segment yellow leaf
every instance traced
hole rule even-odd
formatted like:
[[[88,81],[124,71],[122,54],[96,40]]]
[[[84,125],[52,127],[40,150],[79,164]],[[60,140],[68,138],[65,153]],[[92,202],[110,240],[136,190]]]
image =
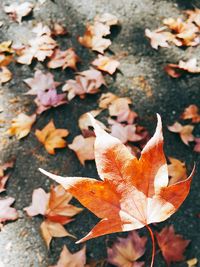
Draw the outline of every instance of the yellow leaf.
[[[15,117],[12,121],[11,127],[8,130],[8,134],[13,135],[14,135],[18,138],[16,139],[20,139],[28,135],[30,131],[32,126],[36,119],[36,114],[29,116],[23,113],[20,113],[16,119]]]
[[[37,130],[36,129],[35,134],[38,139],[45,147],[45,148],[49,154],[55,154],[55,148],[62,148],[66,147],[67,144],[63,137],[65,137],[69,134],[68,130],[64,129],[56,129],[53,121],[52,120],[41,130]]]

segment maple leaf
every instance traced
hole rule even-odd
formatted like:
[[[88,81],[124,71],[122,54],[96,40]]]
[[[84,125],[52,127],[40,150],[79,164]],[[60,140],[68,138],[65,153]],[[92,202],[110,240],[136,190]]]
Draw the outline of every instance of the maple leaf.
[[[29,116],[23,113],[20,113],[16,118],[12,119],[11,127],[7,130],[8,134],[12,135],[16,135],[17,139],[21,139],[28,135],[30,133],[31,129],[32,126],[36,119],[36,114]]]
[[[50,244],[51,241],[53,237],[62,237],[69,236],[74,237],[74,236],[67,232],[63,225],[59,223],[53,222],[48,220],[44,220],[46,221],[43,221],[40,227],[41,232],[42,236],[43,237],[48,248],[49,248]]]
[[[66,103],[67,103],[66,96],[66,94],[57,94],[57,93],[56,89],[52,89],[47,91],[42,91],[38,92],[37,99],[36,97],[34,101],[38,107],[36,113],[39,114],[40,114],[45,111],[53,107],[57,107]]]
[[[9,14],[10,14],[11,18],[16,21],[20,23],[23,17],[28,15],[32,10],[34,6],[32,3],[28,2],[25,2],[20,4],[16,3],[12,3],[11,5],[7,6],[4,7],[4,11]]]
[[[196,144],[195,143],[194,150],[196,152],[200,152],[200,138],[195,138],[194,140]]]
[[[49,267],[84,267],[86,263],[86,248],[85,246],[80,250],[77,252],[72,254],[65,245],[64,246],[60,255],[60,257],[56,265],[50,266]]]
[[[94,60],[91,64],[97,67],[98,70],[104,71],[112,75],[116,70],[119,67],[120,63],[116,60],[112,58],[106,56],[98,55],[98,58]]]
[[[109,110],[109,115],[112,116],[117,117],[117,121],[120,122],[127,122],[128,124],[132,124],[137,116],[137,115],[135,112],[131,111],[129,106],[132,102],[130,98],[124,97],[120,98],[117,98],[113,100],[110,104],[108,108]]]
[[[171,264],[171,262],[179,262],[183,260],[184,260],[184,258],[183,254],[186,248],[190,242],[190,240],[184,240],[182,236],[175,233],[173,225],[172,225],[168,227],[167,226],[163,228],[161,232],[157,233],[156,234],[157,241],[160,248],[163,256],[168,266],[172,265]]]
[[[169,37],[168,32],[163,31],[159,29],[158,29],[154,31],[150,31],[149,29],[145,29],[145,34],[150,40],[151,45],[154,49],[158,49],[159,45],[161,47],[169,47],[168,40],[169,42]]]
[[[50,29],[46,26],[44,26],[40,23],[32,30],[36,35],[37,36],[33,39],[29,40],[28,45],[18,51],[19,56],[17,60],[18,63],[29,65],[32,63],[33,58],[35,58],[39,61],[43,61],[47,58],[45,57],[50,57],[53,53],[54,49],[57,45],[57,42],[53,39],[52,39],[50,35],[51,33]]]
[[[109,119],[108,122],[111,126],[111,135],[117,138],[123,143],[125,144],[126,143],[129,141],[133,142],[137,142],[144,138],[140,135],[136,133],[137,127],[136,129],[136,125],[132,124],[126,125],[124,125],[113,120]]]
[[[49,194],[45,192],[42,188],[38,188],[33,191],[32,198],[32,204],[28,207],[24,208],[24,209],[29,216],[35,216],[40,214],[41,215],[45,215],[49,199]]]
[[[15,208],[9,207],[14,203],[15,199],[11,197],[7,197],[9,198],[1,199],[0,200],[0,223],[4,222],[8,220],[16,220],[18,218],[18,214]]]
[[[69,144],[68,147],[73,150],[76,154],[82,165],[84,165],[86,160],[93,160],[94,158],[94,145],[95,137],[93,136],[84,138],[82,135],[79,135],[75,137],[72,143],[73,144]]]
[[[155,134],[149,141],[143,149],[139,160],[131,154],[127,148],[118,139],[113,137],[104,131],[95,121],[93,117],[91,117],[96,136],[95,145],[95,159],[98,173],[102,181],[90,178],[68,177],[63,177],[55,175],[40,169],[40,171],[59,183],[70,193],[101,220],[85,237],[77,242],[81,242],[103,235],[115,232],[128,231],[141,228],[145,226],[149,229],[147,224],[163,221],[170,217],[180,206],[187,196],[189,192],[193,171],[188,179],[172,185],[168,186],[168,174],[166,160],[163,151],[163,145],[162,126],[160,117],[158,114],[158,122]]]
[[[183,144],[189,145],[189,141],[190,142],[194,141],[194,137],[192,133],[192,132],[194,128],[194,126],[190,125],[186,125],[184,126],[177,122],[176,121],[173,125],[169,126],[168,125],[168,130],[175,133],[179,133],[180,136],[182,141],[185,143]]]
[[[133,232],[130,232],[127,238],[118,238],[117,242],[110,248],[107,249],[108,257],[108,262],[116,266],[121,267],[140,267],[144,266],[144,262],[137,262],[138,259],[143,256],[145,252],[145,248],[147,240],[147,238],[145,237],[140,237],[138,233],[135,231],[131,231]]]
[[[186,168],[185,163],[175,158],[171,157],[169,157],[170,164],[168,164],[168,171],[170,179],[169,184],[173,184],[178,182],[187,178],[187,172]]]
[[[32,216],[43,215],[47,219],[50,221],[59,223],[64,224],[68,223],[72,220],[71,217],[77,214],[82,211],[82,208],[78,208],[70,204],[69,203],[72,198],[72,195],[67,192],[60,186],[55,186],[57,187],[52,186],[50,192],[51,193],[47,193],[41,188],[36,189],[33,191],[32,198],[32,204],[28,207],[24,208],[24,209],[28,215],[32,217]]]
[[[28,78],[23,81],[31,88],[26,94],[29,95],[38,95],[38,93],[43,92],[45,92],[51,89],[56,89],[56,87],[61,83],[54,81],[54,76],[50,73],[44,73],[40,70],[36,70],[34,74],[34,78]]]
[[[100,71],[90,68],[91,69],[82,72],[78,72],[78,75],[76,75],[75,80],[68,80],[62,89],[65,93],[66,90],[68,93],[68,100],[72,100],[76,95],[79,95],[81,99],[85,97],[85,94],[94,94],[98,92],[100,87],[103,85],[105,85],[105,81],[103,76]]]
[[[9,81],[12,79],[12,74],[8,68],[4,66],[0,67],[0,85]]]
[[[15,161],[16,160],[11,160],[7,162],[2,165],[0,165],[0,193],[6,190],[5,187],[7,181],[10,175],[8,172],[8,169],[13,168]]]
[[[86,32],[85,30],[84,36],[78,38],[79,43],[84,46],[98,52],[103,54],[106,49],[111,45],[111,41],[108,39],[102,37],[109,35],[107,34],[110,34],[110,26],[115,25],[119,22],[118,21],[116,17],[108,13],[106,13],[101,16],[96,16],[94,22],[94,24],[87,24],[86,27]]]
[[[167,73],[169,75],[174,78],[178,78],[183,75],[183,74],[187,72],[192,73],[200,73],[200,67],[197,67],[197,60],[196,58],[192,58],[185,62],[181,60],[180,60],[178,65],[176,64],[170,64],[166,65],[164,69]]]
[[[58,148],[63,148],[67,146],[66,142],[63,138],[67,136],[69,134],[68,130],[64,129],[56,129],[54,123],[52,119],[42,130],[37,130],[36,129],[35,134],[37,138],[45,147],[45,148],[49,154],[55,154],[55,149]]]
[[[192,104],[193,105],[190,105],[186,108],[185,109],[183,113],[181,114],[181,118],[185,120],[190,119],[192,120],[192,123],[198,123],[200,122],[200,118],[199,109],[196,105]]]
[[[59,50],[61,49],[56,49],[52,55],[51,54],[50,60],[47,65],[49,69],[50,68],[54,69],[57,68],[62,67],[63,70],[67,68],[67,67],[71,68],[75,70],[77,70],[77,68],[76,66],[79,61],[80,63],[80,60],[76,53],[75,52],[73,48],[70,48],[64,51]]]
[[[58,222],[62,224],[64,224],[68,223],[72,221],[71,217],[72,217],[84,210],[68,203],[72,200],[72,196],[70,193],[66,192],[62,186],[57,186],[55,187],[51,187],[48,204],[46,209],[45,216],[49,220],[54,222]]]

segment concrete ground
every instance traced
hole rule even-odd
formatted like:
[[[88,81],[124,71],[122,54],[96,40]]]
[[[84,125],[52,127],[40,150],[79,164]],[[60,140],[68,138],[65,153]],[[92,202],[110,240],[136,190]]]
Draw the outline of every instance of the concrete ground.
[[[110,48],[114,54],[125,54],[121,59],[120,71],[112,78],[107,77],[108,90],[122,96],[131,96],[134,110],[139,113],[141,124],[145,125],[152,135],[155,128],[155,112],[160,113],[163,118],[166,154],[186,161],[188,169],[191,170],[194,160],[197,164],[197,169],[192,186],[191,193],[178,212],[166,222],[158,225],[155,230],[167,224],[174,224],[176,231],[192,241],[187,250],[186,255],[187,260],[194,257],[200,259],[200,220],[197,216],[200,212],[200,171],[198,166],[200,155],[193,152],[191,148],[184,145],[176,135],[169,132],[166,127],[174,122],[186,106],[190,104],[200,104],[200,75],[188,75],[178,79],[170,79],[162,69],[168,63],[177,63],[179,59],[188,59],[193,56],[200,57],[200,47],[183,49],[173,47],[166,49],[153,50],[144,35],[145,28],[155,29],[160,26],[163,18],[168,17],[175,17],[180,15],[182,9],[188,8],[198,4],[198,1],[154,0],[72,0],[48,0],[36,11],[19,25],[11,20],[2,10],[2,6],[13,1],[4,0],[0,1],[0,21],[4,21],[4,25],[0,30],[0,41],[13,40],[22,40],[29,37],[31,27],[39,22],[49,25],[53,21],[59,22],[66,25],[71,37],[59,38],[63,48],[74,46],[82,61],[80,70],[86,70],[95,54],[80,46],[77,41],[77,36],[83,34],[86,21],[91,19],[98,13],[110,12],[119,18],[122,27],[113,30],[112,38],[113,42]],[[20,217],[17,221],[6,225],[0,235],[0,260],[4,263],[3,267],[45,267],[56,262],[62,247],[64,243],[73,251],[79,250],[79,246],[74,244],[74,240],[70,238],[54,239],[48,252],[38,231],[42,218],[28,218],[22,209],[30,204],[32,192],[35,188],[42,187],[47,190],[49,189],[50,181],[38,171],[38,167],[67,176],[84,176],[97,177],[95,166],[93,162],[86,163],[85,167],[81,166],[78,160],[72,151],[68,149],[59,150],[55,156],[48,155],[44,148],[40,147],[34,153],[33,149],[39,144],[34,135],[35,128],[41,129],[52,117],[56,122],[57,127],[65,127],[70,131],[69,144],[79,132],[77,124],[78,118],[81,114],[97,106],[96,101],[100,95],[90,96],[83,100],[76,98],[67,105],[46,112],[38,120],[28,138],[16,142],[15,138],[6,140],[4,133],[9,126],[11,119],[16,116],[16,112],[20,110],[31,111],[34,107],[29,97],[22,96],[28,89],[21,80],[33,76],[35,66],[16,65],[12,64],[11,69],[15,78],[1,88],[1,104],[3,108],[2,115],[7,123],[0,128],[0,132],[3,139],[1,159],[5,161],[13,156],[17,158],[15,167],[8,184],[7,194],[16,198],[15,206],[19,211]],[[85,235],[97,220],[91,213],[85,210],[77,216],[75,221],[67,226],[68,230],[79,238]],[[101,237],[87,242],[87,258],[98,259],[105,257],[106,248],[105,243],[115,235],[111,237]],[[53,71],[57,80],[62,81],[72,77],[72,71]],[[138,76],[143,76],[147,82],[145,91],[136,81]],[[161,267],[166,266],[160,254],[156,258],[155,267]],[[195,133],[200,136],[200,127],[198,126]],[[44,64],[36,64],[41,69],[45,69]],[[19,101],[14,103],[10,100],[17,97]],[[184,262],[173,266],[187,266]],[[150,243],[146,259],[150,254]],[[145,230],[140,231],[147,234]]]

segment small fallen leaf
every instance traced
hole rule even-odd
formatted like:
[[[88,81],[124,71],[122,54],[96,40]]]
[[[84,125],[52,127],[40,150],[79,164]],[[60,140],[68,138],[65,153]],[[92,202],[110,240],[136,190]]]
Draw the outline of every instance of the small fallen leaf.
[[[118,21],[116,17],[108,13],[107,13],[100,16],[96,16],[95,21],[94,19],[94,24],[87,24],[86,26],[86,30],[83,36],[78,38],[79,43],[84,46],[98,52],[103,54],[106,49],[111,45],[111,41],[108,39],[103,37],[111,33],[110,32],[110,26],[115,25],[119,22]]]
[[[101,72],[92,68],[89,68],[91,69],[82,72],[78,72],[78,74],[75,78],[75,80],[68,80],[62,89],[65,93],[66,90],[68,93],[68,99],[69,101],[73,99],[76,95],[80,96],[80,98],[84,98],[86,94],[94,94],[98,92],[100,87],[103,85],[105,85],[105,81],[103,76]]]
[[[199,109],[196,105],[192,104],[193,105],[190,105],[186,108],[185,109],[183,113],[181,115],[181,119],[185,120],[190,119],[192,120],[192,123],[198,123],[200,122],[200,118]]]
[[[145,34],[150,40],[152,48],[157,49],[158,49],[159,45],[161,47],[169,47],[168,40],[169,42],[169,33],[165,31],[162,31],[162,27],[161,29],[158,29],[154,31],[150,31],[149,29],[145,29]]]
[[[30,133],[31,129],[31,128],[33,124],[36,120],[36,114],[29,116],[23,113],[20,113],[16,118],[12,119],[11,126],[7,131],[9,135],[14,135],[18,138],[16,139],[21,139],[28,135]]]
[[[197,258],[192,258],[194,259],[187,260],[187,263],[188,267],[195,267],[198,262]]]
[[[51,241],[53,237],[62,237],[69,236],[74,237],[74,236],[67,232],[64,227],[60,223],[52,222],[48,220],[44,220],[46,221],[43,221],[40,227],[41,232],[42,236],[43,237],[48,248],[49,248],[50,244]]]
[[[0,223],[10,220],[16,220],[18,218],[18,214],[15,208],[9,207],[14,203],[15,199],[11,197],[7,197],[9,198],[0,199]]]
[[[129,106],[132,102],[130,98],[124,97],[120,98],[118,98],[113,100],[111,103],[108,108],[109,110],[109,114],[112,118],[112,116],[117,117],[117,121],[120,122],[127,122],[128,124],[132,124],[137,117],[138,115],[133,111],[131,111]]]
[[[194,126],[190,125],[186,125],[184,126],[177,122],[176,121],[173,125],[169,126],[168,125],[168,130],[172,132],[177,133],[181,136],[180,137],[184,144],[189,145],[189,142],[193,142],[194,141],[194,137],[192,133],[192,132],[194,128]]]
[[[72,144],[69,144],[68,147],[73,150],[76,154],[78,158],[82,165],[84,165],[86,160],[94,160],[94,145],[95,137],[91,136],[91,137],[84,138],[82,135],[77,135],[73,140]]]
[[[4,66],[0,67],[0,85],[9,81],[12,79],[12,74],[8,68]]]
[[[28,207],[24,208],[24,209],[29,216],[35,216],[40,214],[41,215],[45,215],[49,199],[49,194],[45,192],[42,188],[38,188],[33,191],[32,198],[32,204]]]
[[[38,95],[38,93],[43,92],[45,92],[49,90],[56,89],[56,87],[61,83],[54,81],[54,76],[50,73],[44,73],[40,70],[36,70],[34,74],[34,78],[28,78],[23,81],[31,88],[26,94],[29,95]]]
[[[133,232],[130,232],[127,238],[118,238],[116,243],[110,248],[107,249],[108,257],[108,262],[118,267],[140,267],[144,266],[144,262],[138,262],[137,260],[144,255],[146,248],[147,237],[140,237],[138,233],[135,231],[131,231]]]
[[[124,125],[113,120],[109,119],[108,122],[111,126],[111,135],[117,138],[124,144],[125,144],[129,141],[133,142],[137,142],[144,138],[140,135],[136,133],[137,127],[136,129],[136,125],[132,124],[126,125]]]
[[[80,208],[68,203],[72,200],[72,195],[66,191],[65,191],[63,187],[59,185],[60,186],[53,187],[52,185],[51,189],[48,202],[45,213],[45,217],[50,221],[56,222],[61,224],[65,224],[70,222],[74,219],[71,218],[79,213],[84,209]]]
[[[174,78],[178,78],[183,75],[183,74],[188,72],[191,73],[195,74],[196,73],[200,73],[200,67],[197,67],[197,60],[196,58],[192,58],[185,62],[185,61],[180,60],[178,65],[176,64],[170,64],[166,65],[164,69],[167,73],[169,75]]]
[[[77,66],[76,66],[79,61],[80,63],[80,60],[76,53],[75,52],[73,48],[70,48],[64,51],[59,50],[61,49],[55,49],[53,54],[51,55],[50,60],[47,65],[49,69],[50,68],[54,69],[57,68],[62,67],[63,70],[67,68],[67,67],[71,68],[75,70],[77,70]]]
[[[9,14],[12,18],[14,20],[20,23],[23,17],[27,16],[32,10],[34,6],[32,3],[28,2],[25,2],[20,4],[18,3],[12,3],[11,5],[7,6],[4,7],[4,11]]]
[[[39,114],[40,114],[45,111],[53,107],[57,107],[66,103],[67,103],[66,96],[66,94],[57,94],[57,93],[56,89],[52,89],[47,91],[42,91],[38,92],[38,94],[34,101],[36,103],[37,107],[36,113]]]
[[[187,177],[187,172],[186,168],[185,163],[175,158],[169,157],[170,164],[168,164],[168,168],[169,178],[170,176],[169,184],[174,184],[178,182],[186,179]]]
[[[0,193],[6,190],[5,187],[6,183],[9,178],[10,174],[8,171],[9,169],[13,168],[15,161],[16,160],[11,160],[7,162],[2,165],[0,165]]]
[[[67,248],[65,245],[64,246],[60,255],[60,257],[56,265],[50,266],[48,267],[84,267],[86,263],[86,248],[85,246],[80,250],[77,252],[72,254]]]
[[[15,49],[19,56],[17,60],[18,63],[23,64],[29,65],[31,64],[33,59],[35,58],[39,61],[44,61],[47,57],[51,57],[56,46],[57,46],[57,42],[51,37],[51,33],[50,29],[46,26],[44,26],[40,23],[31,31],[36,35],[35,38],[29,40],[28,45],[25,45],[24,48],[20,49]]]
[[[56,129],[54,123],[52,119],[42,130],[38,130],[38,128],[35,132],[35,134],[37,138],[45,147],[48,153],[54,155],[55,153],[55,149],[58,148],[62,148],[66,147],[67,143],[66,142],[63,138],[67,136],[69,134],[68,130],[64,129]]]
[[[106,56],[98,55],[98,58],[94,60],[91,64],[97,68],[97,69],[108,73],[112,75],[116,70],[119,67],[120,63],[116,60]]]
[[[177,210],[188,195],[193,172],[189,178],[173,185],[168,186],[168,174],[166,161],[163,149],[163,145],[162,126],[160,117],[158,114],[158,124],[154,135],[149,141],[143,149],[139,160],[131,154],[127,148],[118,139],[113,137],[107,133],[97,124],[92,116],[91,117],[96,136],[94,148],[95,148],[95,156],[97,171],[101,178],[100,181],[92,178],[70,177],[66,178],[52,174],[40,169],[40,171],[59,183],[70,193],[75,197],[86,207],[102,220],[84,237],[78,243],[100,236],[111,233],[125,231],[129,231],[141,228],[149,224],[163,221],[170,217]]]
[[[190,242],[190,240],[184,240],[182,236],[178,234],[175,234],[175,231],[173,225],[169,226],[167,226],[162,229],[160,233],[156,232],[156,236],[158,244],[161,250],[163,256],[168,266],[172,265],[171,264],[171,262],[180,262],[184,260],[184,258],[183,254],[186,248]]]
[[[69,203],[72,198],[72,195],[67,192],[60,186],[55,186],[57,187],[52,186],[50,192],[51,193],[47,193],[41,188],[36,189],[33,191],[32,198],[32,204],[28,207],[24,208],[24,209],[28,215],[29,216],[34,217],[32,216],[42,215],[49,221],[55,222],[57,223],[64,224],[69,223],[73,219],[70,217],[74,216],[82,211],[82,208],[79,208],[70,204]]]

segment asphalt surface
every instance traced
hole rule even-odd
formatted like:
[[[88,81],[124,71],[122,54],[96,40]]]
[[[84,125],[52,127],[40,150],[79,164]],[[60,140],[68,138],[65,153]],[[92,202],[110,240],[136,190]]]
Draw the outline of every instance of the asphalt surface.
[[[200,175],[199,164],[200,154],[194,153],[191,148],[183,144],[177,135],[169,132],[166,127],[176,121],[184,108],[191,104],[200,105],[200,75],[187,75],[178,79],[171,79],[162,69],[168,63],[176,63],[181,59],[188,59],[195,56],[199,59],[200,53],[200,47],[181,49],[177,47],[164,48],[157,51],[153,50],[144,35],[145,28],[155,29],[160,26],[163,18],[179,16],[183,9],[198,5],[198,1],[142,0],[86,0],[57,0],[53,1],[47,0],[41,7],[25,19],[20,25],[12,21],[2,10],[2,6],[13,1],[2,0],[0,4],[0,19],[4,24],[0,31],[0,41],[13,40],[18,40],[22,41],[30,36],[30,30],[38,21],[51,26],[52,22],[59,22],[66,26],[70,34],[67,38],[58,39],[64,49],[73,46],[82,60],[79,70],[86,70],[96,54],[81,46],[77,41],[77,37],[83,34],[86,21],[93,19],[95,15],[110,12],[119,18],[121,26],[114,29],[111,36],[113,42],[110,48],[110,53],[125,55],[120,58],[120,71],[112,77],[107,76],[108,89],[104,89],[104,92],[111,91],[121,96],[130,96],[133,101],[133,109],[139,113],[141,123],[153,134],[156,124],[155,112],[160,113],[163,119],[166,154],[184,160],[187,164],[188,170],[192,169],[193,163],[197,162],[197,169],[189,196],[177,213],[164,223],[157,225],[155,229],[159,229],[164,225],[173,224],[177,232],[192,241],[186,252],[186,259],[196,258],[200,259],[200,220],[197,216],[200,212]],[[50,181],[38,171],[38,167],[67,176],[83,176],[98,177],[96,171],[94,162],[88,162],[83,168],[73,152],[68,149],[59,150],[55,156],[49,155],[42,146],[33,151],[39,145],[34,135],[35,128],[41,129],[53,117],[57,127],[66,127],[70,132],[70,136],[66,139],[70,143],[76,135],[80,133],[77,124],[79,116],[83,113],[97,107],[96,101],[100,95],[90,96],[83,100],[76,98],[67,105],[48,111],[41,115],[28,138],[18,141],[14,138],[7,138],[4,133],[9,126],[12,118],[20,111],[34,111],[34,106],[29,97],[22,95],[28,90],[22,80],[33,76],[35,67],[45,70],[45,64],[38,63],[30,66],[11,64],[10,66],[14,76],[12,80],[1,88],[1,95],[2,115],[6,122],[0,129],[2,139],[1,148],[1,160],[5,161],[15,155],[16,163],[7,187],[7,195],[14,197],[16,201],[15,205],[21,216],[16,222],[8,223],[0,234],[0,260],[4,263],[3,267],[28,267],[33,266],[45,267],[56,262],[64,243],[73,251],[77,251],[81,247],[75,244],[72,238],[54,239],[48,252],[39,232],[39,228],[42,218],[28,218],[22,210],[31,203],[32,191],[39,187],[49,190]],[[77,216],[75,221],[65,227],[78,238],[83,236],[93,227],[97,220],[89,211],[85,210]],[[116,235],[101,237],[87,242],[87,253],[88,259],[103,259],[106,254],[106,244],[112,242]],[[55,76],[55,80],[62,81],[73,77],[73,71],[51,71]],[[147,91],[136,81],[138,76],[143,76],[147,82]],[[159,253],[155,262],[155,267],[164,267],[165,263]],[[195,135],[200,137],[200,127],[196,126]],[[150,257],[151,250],[149,242],[146,259]],[[187,266],[184,262],[173,266]],[[12,103],[12,99],[18,97],[18,102]],[[147,234],[144,229],[139,232]]]

